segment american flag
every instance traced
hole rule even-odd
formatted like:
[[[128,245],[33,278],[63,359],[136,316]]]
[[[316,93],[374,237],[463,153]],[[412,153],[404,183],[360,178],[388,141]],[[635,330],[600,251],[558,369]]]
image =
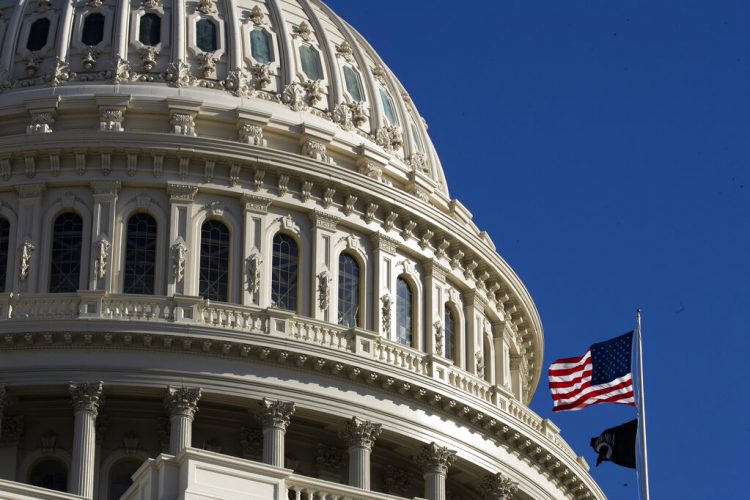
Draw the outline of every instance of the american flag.
[[[559,359],[550,366],[548,372],[549,384],[553,400],[553,411],[579,410],[594,404],[606,402],[635,406],[631,364],[631,356],[633,335],[632,331],[621,336],[599,343],[593,344],[583,356]]]

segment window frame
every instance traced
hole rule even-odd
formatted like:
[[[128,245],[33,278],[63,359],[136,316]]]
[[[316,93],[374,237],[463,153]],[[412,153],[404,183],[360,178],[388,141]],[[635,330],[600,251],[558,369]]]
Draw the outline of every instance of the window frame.
[[[112,33],[114,17],[111,7],[104,4],[98,7],[93,7],[88,5],[76,11],[72,30],[71,45],[81,52],[91,47],[102,50],[110,46],[112,42]],[[85,20],[90,14],[100,14],[104,16],[104,22],[102,40],[98,44],[92,45],[84,44],[82,39]]]
[[[26,58],[33,54],[44,56],[48,55],[53,49],[55,45],[59,17],[57,13],[54,9],[49,9],[43,12],[33,12],[24,17],[21,27],[16,46],[17,52],[22,58]],[[27,44],[32,23],[44,17],[50,21],[50,26],[46,43],[43,47],[36,51],[31,51],[27,49]]]
[[[153,48],[159,51],[161,56],[170,46],[171,29],[170,25],[171,15],[171,9],[166,9],[162,6],[155,8],[147,8],[142,5],[137,9],[131,11],[129,42],[130,46],[135,49],[136,53],[143,49],[149,48]],[[156,45],[152,46],[141,43],[139,39],[141,17],[147,14],[157,14],[161,19],[160,42]],[[154,69],[154,72],[158,70]]]
[[[79,290],[86,289],[85,282],[89,267],[85,265],[88,259],[87,238],[89,232],[87,226],[85,218],[80,212],[71,208],[58,211],[51,221],[49,235],[49,241],[48,260],[46,282],[46,293],[54,294],[61,293],[75,293]],[[52,292],[52,275],[53,257],[55,238],[55,224],[59,218],[67,214],[73,214],[79,217],[81,221],[81,240],[79,262],[78,281],[78,285],[75,290],[66,292]]]
[[[195,283],[196,291],[196,295],[203,296],[201,293],[201,267],[203,239],[203,228],[206,223],[216,222],[222,224],[227,230],[228,239],[227,240],[227,260],[226,273],[227,277],[226,286],[226,300],[224,301],[217,299],[206,299],[220,302],[231,303],[233,296],[233,281],[232,277],[233,271],[233,246],[235,243],[233,225],[228,221],[218,217],[207,217],[200,222],[197,228],[197,254]]]
[[[130,220],[134,217],[141,215],[145,215],[149,217],[154,221],[156,228],[154,234],[155,245],[154,250],[153,273],[153,292],[145,295],[156,295],[160,294],[159,286],[160,266],[160,249],[163,240],[161,236],[162,228],[159,218],[149,211],[143,210],[135,210],[130,212],[123,221],[121,234],[122,236],[122,249],[121,286],[122,294],[134,294],[125,290],[126,281],[128,250],[128,242],[130,234],[129,227]]]
[[[274,233],[270,240],[270,251],[269,298],[269,304],[274,307],[299,314],[301,309],[301,304],[302,276],[301,270],[302,256],[302,246],[299,237],[295,234],[286,230],[282,230]],[[292,240],[296,246],[296,272],[294,300],[295,300],[294,308],[292,309],[278,306],[273,300],[274,294],[274,265],[275,253],[274,249],[275,241],[278,236],[285,236]]]
[[[405,274],[400,274],[396,280],[396,319],[395,324],[396,328],[395,335],[395,341],[401,345],[417,349],[418,336],[417,327],[418,323],[417,318],[417,312],[416,287],[411,277]],[[409,330],[410,340],[408,344],[401,341],[400,329],[401,323],[401,298],[399,284],[404,283],[410,295],[409,314],[410,326]]]
[[[365,300],[364,295],[366,274],[365,265],[360,256],[356,252],[349,250],[345,250],[339,253],[337,261],[336,300],[336,318],[333,320],[338,324],[347,327],[364,327],[364,306]],[[355,325],[346,325],[340,322],[339,317],[341,310],[341,302],[340,298],[341,292],[341,259],[344,257],[350,257],[357,266],[358,270],[357,278],[358,278],[356,295],[357,301],[357,311],[355,315]]]

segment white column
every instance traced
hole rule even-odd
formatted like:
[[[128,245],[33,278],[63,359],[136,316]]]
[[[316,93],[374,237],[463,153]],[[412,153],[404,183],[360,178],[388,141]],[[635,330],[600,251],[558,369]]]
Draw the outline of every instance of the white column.
[[[417,464],[421,467],[424,473],[425,487],[425,498],[428,500],[446,500],[446,495],[445,482],[448,470],[455,459],[456,452],[445,447],[442,447],[433,442],[427,445],[424,445],[420,448],[420,452],[416,459]]]
[[[93,498],[95,463],[95,423],[99,405],[102,398],[102,382],[92,383],[69,384],[69,389],[74,409],[74,425],[73,448],[68,492],[89,499]]]
[[[244,277],[242,294],[242,305],[259,305],[267,308],[270,304],[270,293],[261,294],[261,284],[263,264],[262,252],[263,236],[267,222],[268,207],[272,203],[269,198],[247,193],[242,196],[241,201],[244,205],[244,230],[242,247],[243,257],[243,273]]]
[[[312,253],[313,279],[311,292],[312,302],[310,306],[314,318],[333,323],[338,323],[335,315],[337,308],[335,301],[331,296],[331,288],[330,284],[331,276],[333,239],[339,219],[319,211],[315,210],[310,215],[313,233]]]
[[[115,18],[115,35],[114,58],[118,56],[124,59],[127,59],[127,48],[129,37],[128,29],[130,14],[130,2],[126,0],[119,0],[117,7],[117,12]]]
[[[444,292],[448,270],[441,265],[436,261],[428,261],[424,264],[425,274],[424,280],[425,292],[425,327],[428,334],[426,337],[427,341],[427,345],[423,346],[426,353],[445,357],[445,348],[443,336],[444,318],[443,319],[445,301]]]
[[[94,205],[91,238],[90,281],[89,290],[102,290],[108,292],[113,292],[112,285],[112,265],[111,261],[115,220],[115,207],[120,187],[120,181],[93,181],[91,185],[94,196]]]
[[[15,41],[18,35],[19,28],[25,5],[25,0],[16,0],[16,6],[13,10],[13,13],[9,21],[6,21],[6,30],[4,36],[4,41],[0,39],[3,49],[0,53],[0,75],[4,69],[10,74],[12,70],[13,59],[16,53],[16,46]]]
[[[518,488],[518,483],[500,473],[486,475],[483,479],[480,485],[480,491],[482,492],[483,498],[490,500],[512,500]]]
[[[170,271],[168,275],[167,294],[171,296],[177,294],[190,294],[192,285],[193,273],[189,262],[191,261],[189,253],[191,245],[192,232],[193,202],[198,190],[197,186],[182,184],[168,184],[167,189],[170,196],[170,221],[169,236],[170,246],[169,267]],[[196,291],[198,287],[194,286]]]
[[[393,340],[395,336],[395,269],[395,255],[398,244],[396,240],[378,232],[371,235],[371,241],[373,245],[373,273],[375,297],[373,297],[373,322],[372,329],[380,334],[384,338]]]
[[[56,56],[59,60],[64,61],[66,60],[68,47],[71,34],[74,17],[74,0],[67,0],[61,14],[61,21],[58,33],[57,48]]]
[[[263,433],[263,462],[277,467],[284,467],[285,448],[284,443],[286,430],[290,422],[290,418],[295,410],[295,404],[292,402],[276,401],[263,398],[258,415],[262,425]]]
[[[348,445],[349,463],[349,485],[366,490],[370,489],[371,478],[370,459],[372,448],[376,439],[381,433],[381,424],[375,424],[367,420],[360,419],[355,416],[351,420],[347,421],[345,429],[340,435]]]
[[[196,388],[174,387],[168,387],[165,399],[165,406],[170,410],[170,454],[176,456],[181,453],[184,449],[191,446],[192,440],[192,426],[194,415],[197,410],[197,403],[201,396],[201,388]]]

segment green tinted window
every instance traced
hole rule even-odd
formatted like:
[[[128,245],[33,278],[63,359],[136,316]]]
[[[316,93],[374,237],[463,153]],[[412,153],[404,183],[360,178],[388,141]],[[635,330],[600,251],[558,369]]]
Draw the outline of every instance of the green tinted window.
[[[345,79],[346,86],[347,90],[354,100],[359,101],[363,101],[364,99],[361,85],[361,81],[358,73],[354,69],[349,66],[344,66],[343,70]]]
[[[208,19],[201,19],[196,24],[196,44],[201,51],[206,52],[213,52],[218,49],[217,34],[217,27],[215,23]]]
[[[299,53],[301,62],[302,70],[310,80],[323,80],[323,75],[319,53],[315,48],[307,45],[301,45],[299,48]]]
[[[381,88],[379,89],[382,103],[383,104],[384,112],[388,122],[392,125],[397,123],[395,112],[391,98],[388,94],[384,89]]]
[[[267,64],[273,61],[270,35],[265,30],[259,29],[255,29],[250,32],[251,57],[257,62],[261,64]]]

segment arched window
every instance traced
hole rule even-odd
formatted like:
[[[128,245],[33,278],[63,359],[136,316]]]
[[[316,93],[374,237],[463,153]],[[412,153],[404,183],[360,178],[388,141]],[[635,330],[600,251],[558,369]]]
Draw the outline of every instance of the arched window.
[[[356,260],[350,254],[342,253],[339,258],[338,301],[338,323],[347,327],[358,326],[360,289],[360,268]]]
[[[304,44],[299,46],[299,52],[302,69],[306,76],[311,80],[323,80],[323,74],[319,52],[314,47]]]
[[[444,333],[445,357],[455,361],[455,347],[456,327],[456,323],[452,308],[446,306],[444,310],[444,319],[445,317]]]
[[[10,227],[8,220],[4,218],[0,218],[0,292],[4,292],[6,283],[9,251]]]
[[[53,223],[53,230],[52,249],[50,263],[50,283],[49,292],[54,293],[67,293],[74,292],[79,288],[81,265],[83,223],[81,217],[75,213],[67,212],[58,216]]]
[[[284,234],[277,234],[273,240],[272,281],[271,301],[276,307],[296,311],[297,302],[298,260],[298,247],[296,242],[291,236]]]
[[[138,41],[144,45],[149,46],[155,46],[160,43],[161,33],[161,17],[153,13],[148,13],[140,17]]]
[[[142,464],[139,460],[126,459],[118,462],[111,467],[109,473],[109,491],[108,498],[111,500],[118,500],[122,495],[133,483],[132,476]]]
[[[138,213],[131,216],[127,223],[126,244],[124,270],[124,279],[123,292],[135,294],[154,294],[157,233],[157,223],[153,217],[144,213]]]
[[[68,475],[66,466],[58,460],[54,459],[46,459],[36,464],[32,469],[29,475],[29,484],[44,488],[63,492],[67,491],[67,477]]]
[[[271,39],[271,35],[263,29],[255,29],[250,32],[251,57],[259,64],[268,64],[274,60]]]
[[[397,278],[397,341],[403,345],[412,346],[413,328],[413,309],[412,304],[413,300],[413,296],[411,288],[407,282],[402,278]]]
[[[227,302],[228,296],[230,236],[227,226],[217,220],[210,220],[203,223],[201,231],[200,275],[199,282],[199,294],[206,299]]]
[[[196,44],[201,51],[206,52],[213,52],[218,49],[217,32],[217,26],[211,19],[200,19],[196,24]]]
[[[37,51],[42,49],[47,43],[50,25],[50,20],[46,18],[40,18],[33,22],[30,27],[26,47],[30,51]]]
[[[93,46],[98,44],[103,40],[105,16],[99,13],[94,13],[87,15],[83,23],[82,38],[82,44],[89,46]]]

